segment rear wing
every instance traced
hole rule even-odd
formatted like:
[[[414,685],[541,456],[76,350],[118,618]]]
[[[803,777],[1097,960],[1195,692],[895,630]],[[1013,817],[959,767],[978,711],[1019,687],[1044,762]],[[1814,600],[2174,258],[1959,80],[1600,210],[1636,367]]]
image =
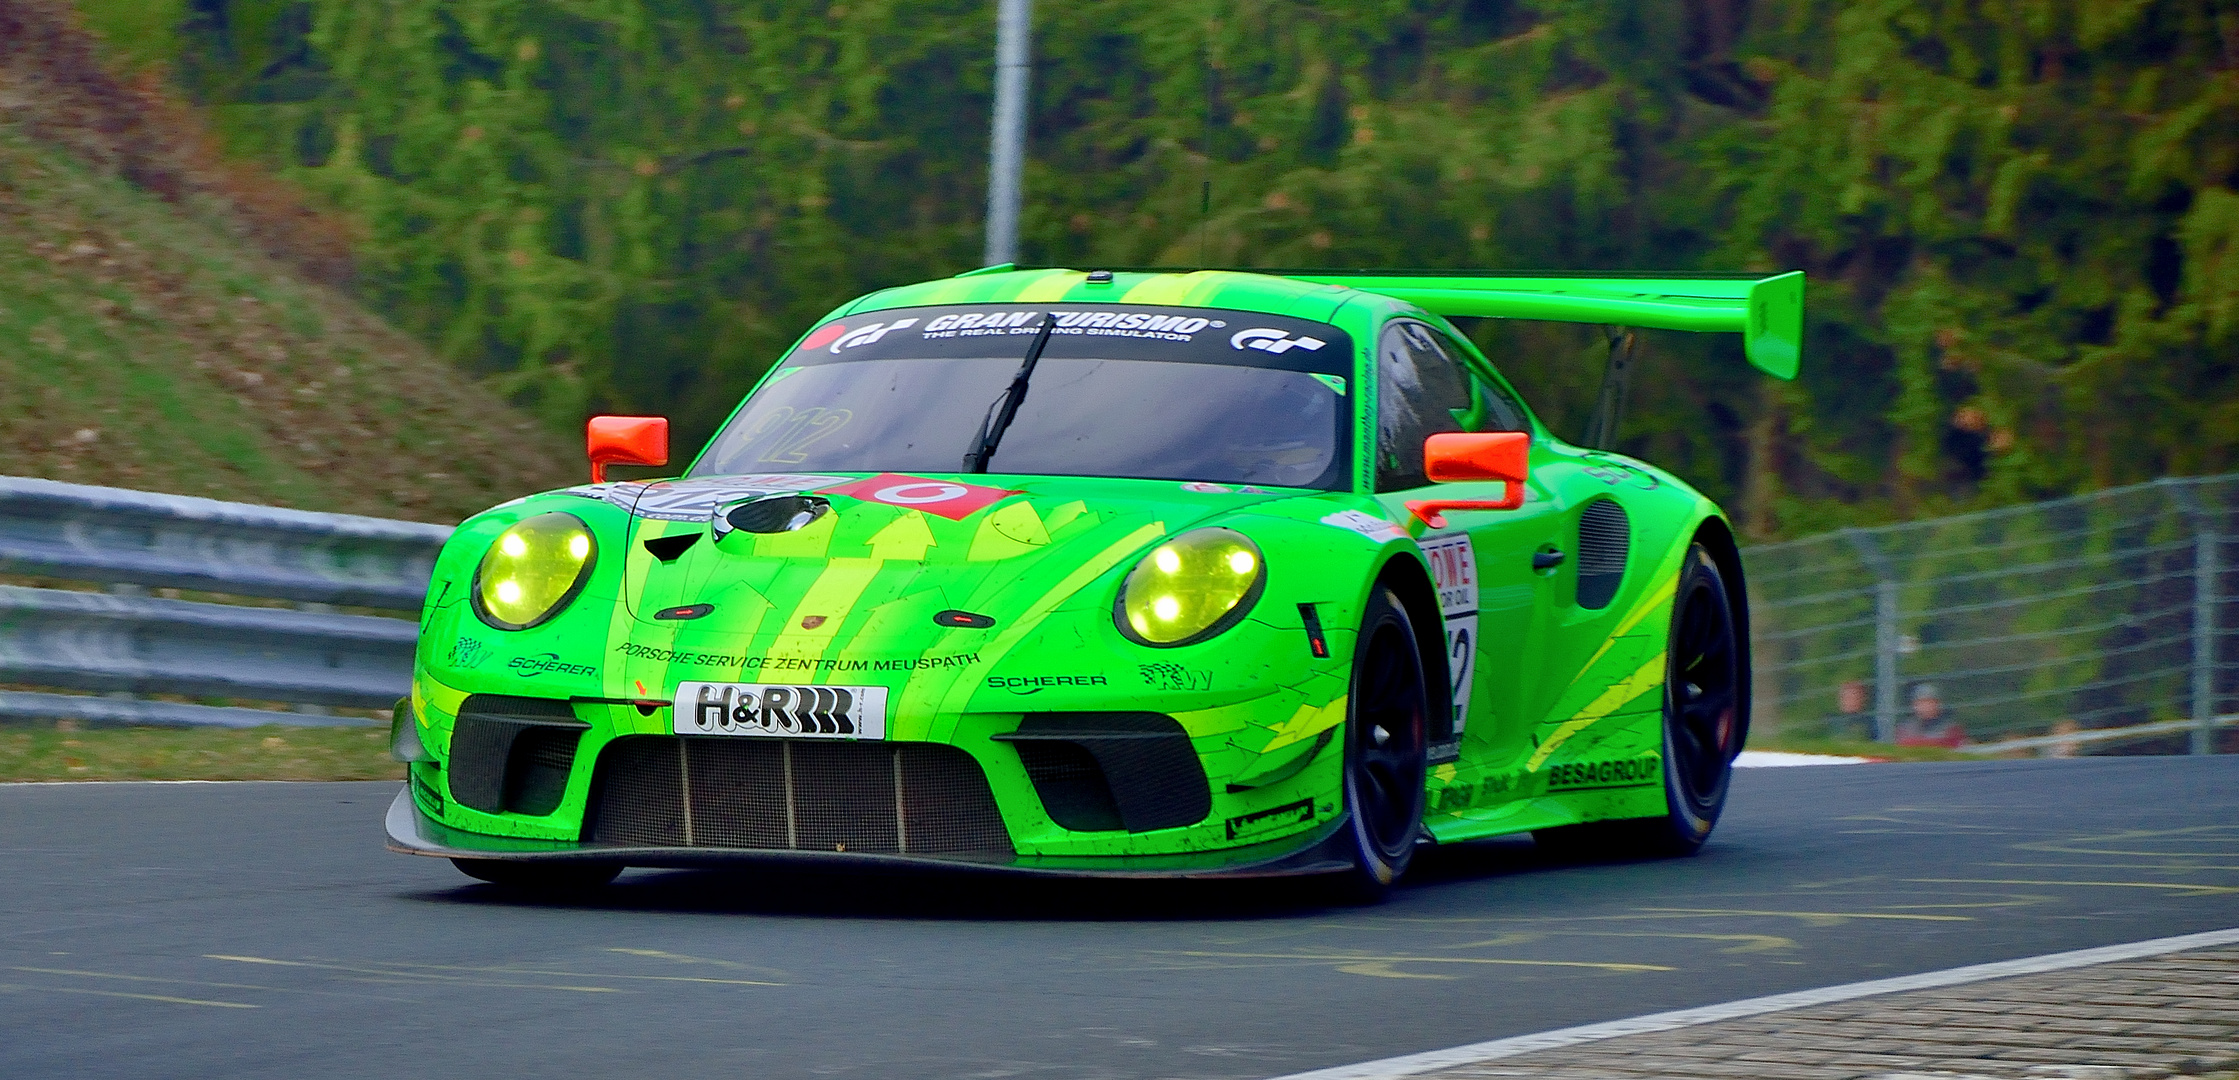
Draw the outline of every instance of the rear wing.
[[[1780,379],[1794,379],[1800,363],[1804,274],[1800,270],[1763,278],[1660,276],[1559,277],[1530,274],[1313,270],[1309,271],[1259,271],[1301,281],[1342,286],[1393,297],[1442,316],[1522,318],[1701,332],[1741,333],[1748,362],[1764,372]]]

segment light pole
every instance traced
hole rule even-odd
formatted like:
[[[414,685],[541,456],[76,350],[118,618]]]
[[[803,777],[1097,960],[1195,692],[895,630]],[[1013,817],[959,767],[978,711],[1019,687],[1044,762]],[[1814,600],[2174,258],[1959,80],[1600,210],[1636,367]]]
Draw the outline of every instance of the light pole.
[[[984,266],[1016,262],[1030,50],[1031,0],[998,0],[995,98],[992,115],[990,171]]]

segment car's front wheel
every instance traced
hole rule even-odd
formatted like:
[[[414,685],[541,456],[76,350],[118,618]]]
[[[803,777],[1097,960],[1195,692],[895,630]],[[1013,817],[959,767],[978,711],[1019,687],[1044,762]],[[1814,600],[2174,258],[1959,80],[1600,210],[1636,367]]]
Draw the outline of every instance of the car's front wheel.
[[[1371,594],[1356,645],[1345,745],[1344,793],[1354,865],[1344,891],[1361,902],[1380,900],[1406,870],[1416,845],[1424,807],[1429,697],[1416,632],[1398,596],[1380,586]]]
[[[582,893],[598,889],[612,882],[623,869],[618,863],[542,862],[490,859],[454,858],[450,860],[457,869],[468,876],[506,889],[529,893],[552,894]]]

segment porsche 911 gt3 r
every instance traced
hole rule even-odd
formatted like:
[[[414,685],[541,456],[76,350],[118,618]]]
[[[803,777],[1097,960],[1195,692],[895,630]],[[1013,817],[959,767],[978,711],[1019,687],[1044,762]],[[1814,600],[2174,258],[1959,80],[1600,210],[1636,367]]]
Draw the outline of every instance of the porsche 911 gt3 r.
[[[1798,365],[1803,278],[1722,279],[1024,270],[1003,267],[863,296],[815,325],[769,372],[690,466],[673,480],[605,482],[604,464],[666,462],[665,420],[601,416],[589,425],[594,483],[519,499],[468,519],[447,542],[431,581],[411,695],[398,706],[393,743],[410,776],[387,817],[392,849],[451,858],[470,876],[523,887],[602,884],[624,866],[677,867],[771,860],[897,861],[1084,875],[1338,874],[1371,896],[1402,875],[1418,845],[1508,834],[1687,853],[1709,836],[1748,727],[1747,613],[1734,534],[1717,506],[1662,468],[1553,437],[1448,316],[1535,318],[1740,334],[1749,361],[1783,379]],[[1616,353],[1605,399],[1622,401]]]

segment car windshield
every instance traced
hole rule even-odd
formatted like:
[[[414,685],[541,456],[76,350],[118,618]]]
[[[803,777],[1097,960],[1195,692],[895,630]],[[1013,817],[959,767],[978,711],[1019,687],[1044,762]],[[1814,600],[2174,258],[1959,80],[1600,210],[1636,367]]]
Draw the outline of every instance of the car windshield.
[[[940,308],[882,312],[832,335],[829,325],[810,337],[735,415],[693,470],[693,476],[780,472],[957,472],[978,443],[981,426],[1015,375],[1045,316],[1057,322],[1013,421],[986,467],[993,473],[1145,478],[1329,489],[1344,486],[1349,346],[1343,333],[1325,325],[1250,313],[1084,306],[1042,311],[1013,308]],[[971,315],[983,318],[974,326],[956,326]]]

